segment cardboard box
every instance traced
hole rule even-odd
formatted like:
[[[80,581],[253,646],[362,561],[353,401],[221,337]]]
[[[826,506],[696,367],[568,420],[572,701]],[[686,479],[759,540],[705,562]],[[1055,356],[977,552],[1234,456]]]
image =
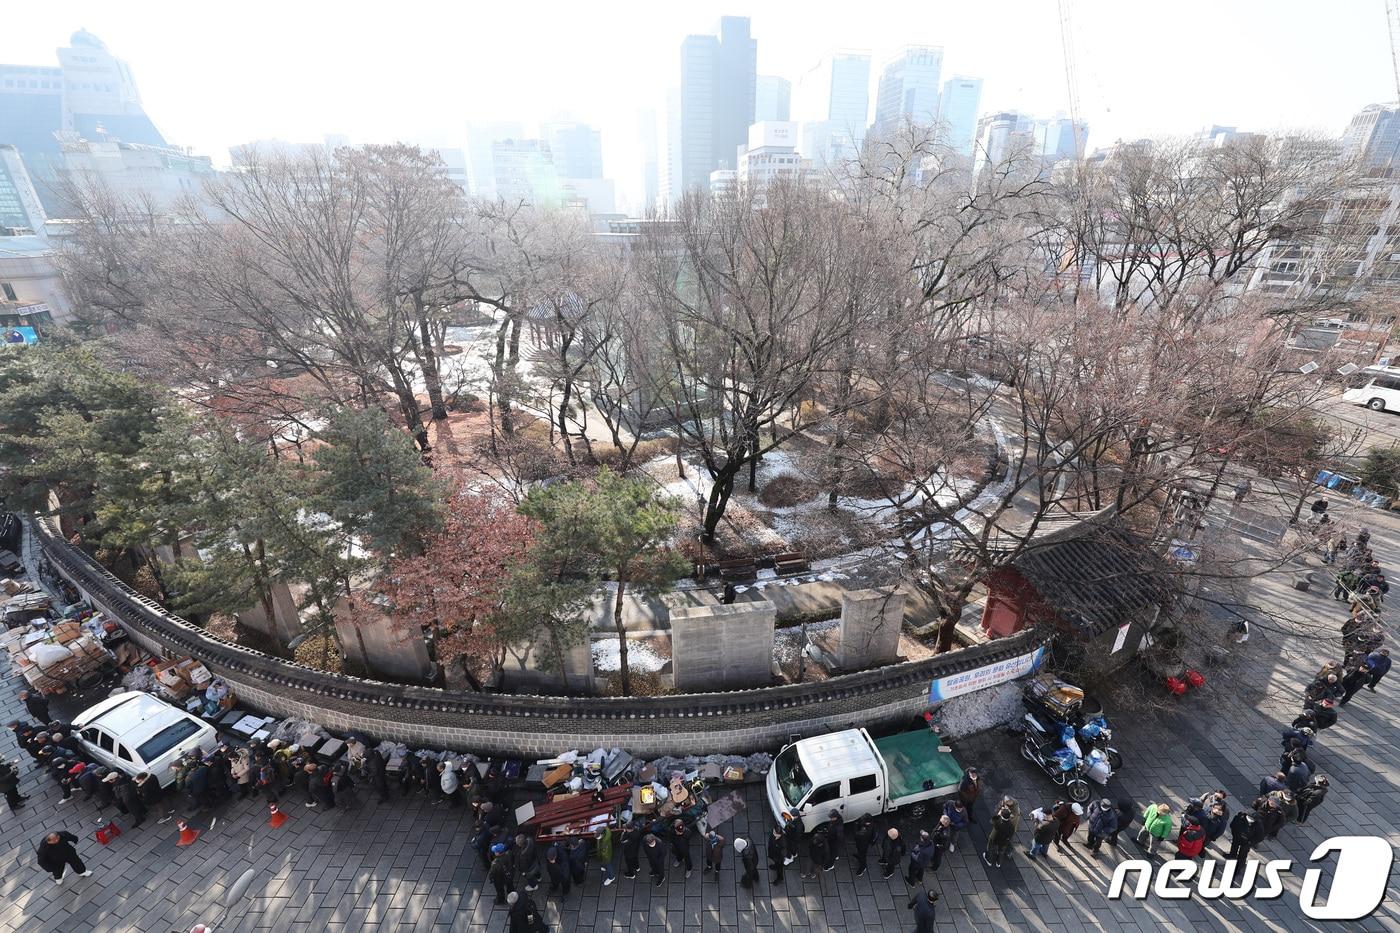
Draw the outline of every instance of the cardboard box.
[[[185,658],[178,661],[176,665],[181,675],[188,683],[197,688],[202,688],[212,679],[212,675],[202,663],[192,658]]]

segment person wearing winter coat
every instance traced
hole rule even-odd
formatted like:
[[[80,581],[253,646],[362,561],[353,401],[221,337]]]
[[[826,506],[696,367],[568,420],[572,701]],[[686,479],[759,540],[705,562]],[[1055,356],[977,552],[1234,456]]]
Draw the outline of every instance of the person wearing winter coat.
[[[230,774],[237,787],[237,796],[239,800],[246,799],[253,791],[253,767],[249,750],[245,748],[238,751],[230,763]]]
[[[19,794],[18,787],[20,779],[19,766],[19,760],[17,759],[12,762],[0,762],[0,793],[4,794],[10,810],[13,812],[20,808],[28,798]]]
[[[615,880],[615,870],[613,865],[614,834],[611,826],[605,826],[595,832],[594,841],[594,852],[600,863],[600,869],[604,877],[603,886],[611,886]]]
[[[50,721],[49,701],[43,694],[28,690],[21,690],[19,696],[28,711],[38,722],[45,723]]]
[[[1287,788],[1287,774],[1286,770],[1280,770],[1272,776],[1261,779],[1258,786],[1258,793],[1261,795],[1277,790],[1281,790]],[[1291,759],[1289,764],[1290,768],[1292,764]]]
[[[1118,823],[1117,827],[1107,840],[1110,845],[1115,847],[1119,846],[1119,834],[1130,830],[1137,816],[1137,806],[1131,797],[1123,796],[1118,799],[1116,806],[1118,814]]]
[[[1252,847],[1262,839],[1262,831],[1258,820],[1253,811],[1242,810],[1233,817],[1230,826],[1232,842],[1227,858],[1231,860],[1243,859],[1247,857]]]
[[[147,809],[141,795],[141,790],[125,773],[118,773],[118,777],[113,786],[113,792],[117,801],[128,814],[134,818],[130,828],[138,827],[145,819],[147,815]]]
[[[47,834],[40,842],[37,849],[37,861],[40,867],[53,875],[56,884],[62,885],[65,869],[70,867],[83,878],[92,875],[78,855],[74,845],[79,839],[72,833],[60,831]]]
[[[1298,812],[1297,823],[1302,824],[1306,823],[1309,814],[1324,801],[1329,785],[1326,776],[1318,775],[1311,780],[1307,785],[1297,792],[1295,796],[1298,804]]]
[[[1171,836],[1174,826],[1174,820],[1171,807],[1166,803],[1160,804],[1149,804],[1144,811],[1142,817],[1144,826],[1137,836],[1138,843],[1148,850],[1149,854],[1155,854],[1159,843]]]
[[[746,888],[753,888],[758,878],[758,860],[755,846],[751,845],[747,839],[741,837],[734,840],[734,850],[742,868],[739,883]]]
[[[1364,662],[1369,672],[1369,679],[1366,685],[1369,690],[1375,692],[1376,687],[1388,672],[1391,666],[1391,660],[1388,649],[1380,649],[1367,655]]]
[[[995,810],[1008,809],[1011,814],[1012,821],[1015,826],[1019,827],[1021,820],[1021,809],[1018,802],[1014,797],[1008,796],[1003,796]]]
[[[854,846],[854,875],[858,877],[864,875],[867,869],[869,851],[875,837],[876,828],[872,817],[868,814],[859,820],[852,834]]]
[[[460,785],[460,775],[453,761],[449,760],[440,763],[438,769],[438,779],[439,787],[442,797],[453,807],[460,806],[461,800],[458,793]]]
[[[1299,806],[1293,794],[1286,790],[1269,795],[1276,800],[1279,808],[1283,815],[1283,821],[1279,828],[1283,825],[1296,821],[1299,811]],[[1276,838],[1278,829],[1266,838],[1270,839]]]
[[[690,828],[682,819],[675,819],[672,824],[668,835],[674,867],[684,867],[687,879],[692,874],[693,866],[690,851]]]
[[[508,933],[548,933],[548,926],[539,911],[538,907],[527,893],[511,891],[507,896],[508,912]]]
[[[909,852],[909,862],[905,877],[906,883],[912,887],[921,883],[925,871],[932,861],[934,850],[931,834],[926,831],[921,831],[919,838]]]
[[[958,788],[958,797],[965,807],[969,823],[976,823],[974,806],[982,791],[982,781],[976,768],[967,768]]]
[[[882,877],[887,879],[893,875],[905,855],[907,847],[897,828],[890,826],[881,842],[880,864],[882,869]]]
[[[1052,812],[1047,812],[1042,808],[1038,808],[1029,815],[1034,822],[1032,844],[1028,851],[1029,858],[1034,859],[1042,855],[1048,855],[1050,846],[1058,834],[1059,830],[1059,824]]]
[[[1370,672],[1363,661],[1345,675],[1342,680],[1343,694],[1339,701],[1340,706],[1345,706],[1358,691],[1363,687],[1369,676]]]
[[[1117,833],[1118,827],[1118,813],[1114,803],[1105,797],[1095,805],[1091,806],[1088,821],[1087,848],[1096,858],[1099,854],[1102,842]]]
[[[829,830],[827,824],[821,824],[811,833],[809,841],[809,849],[810,863],[808,872],[802,873],[801,877],[811,879],[816,877],[818,870],[828,871],[835,867],[831,851]]]
[[[767,859],[772,876],[770,880],[770,885],[778,885],[782,883],[784,878],[784,867],[786,863],[786,838],[782,828],[775,826],[772,831],[767,843]]]
[[[572,884],[582,888],[586,882],[586,876],[587,864],[590,852],[588,838],[581,836],[574,836],[567,844],[566,851],[570,876]]]
[[[941,866],[944,854],[948,851],[952,836],[952,832],[949,817],[941,816],[931,833],[931,839],[933,846],[933,852],[929,867],[931,871],[936,874]]]
[[[1202,827],[1205,831],[1207,843],[1213,843],[1222,836],[1228,827],[1230,815],[1228,806],[1221,802],[1213,805],[1205,814],[1201,822]]]
[[[538,845],[532,837],[522,833],[515,836],[513,849],[514,867],[521,874],[524,891],[531,892],[537,889],[541,880],[542,872]]]
[[[1063,801],[1058,801],[1053,810],[1054,816],[1059,822],[1059,830],[1055,842],[1056,846],[1061,848],[1070,843],[1073,835],[1080,825],[1084,810],[1080,804]]]
[[[1193,859],[1199,856],[1207,841],[1207,833],[1200,823],[1193,819],[1184,819],[1177,840],[1177,858]]]
[[[939,898],[939,893],[927,890],[922,898],[917,895],[909,902],[908,907],[913,910],[916,924],[914,933],[935,933],[936,927],[936,911],[935,906]]]
[[[314,809],[329,810],[335,808],[335,794],[330,782],[330,771],[309,762],[303,767],[307,777],[308,793],[311,799],[307,802],[306,807]]]
[[[1284,816],[1281,808],[1273,797],[1267,795],[1254,801],[1253,807],[1260,830],[1260,841],[1275,837],[1284,821]]]
[[[371,786],[377,794],[380,803],[386,803],[389,799],[389,789],[387,775],[387,762],[382,752],[376,748],[367,750],[365,757],[365,767],[368,772]]]
[[[1311,771],[1305,761],[1297,760],[1288,770],[1285,777],[1285,788],[1296,794],[1306,786],[1311,776]]]
[[[549,896],[560,895],[566,899],[571,889],[571,878],[568,861],[568,857],[562,843],[556,841],[546,850],[545,863],[545,870],[550,882],[548,892]]]
[[[832,863],[840,859],[843,851],[845,839],[845,826],[840,812],[834,809],[829,813],[826,825]]]
[[[1013,844],[1017,823],[1011,808],[1003,802],[993,814],[991,831],[989,832],[986,849],[982,855],[983,862],[989,867],[1000,867],[1003,859],[1009,852]]]
[[[504,843],[498,843],[493,846],[491,851],[492,859],[486,875],[495,889],[495,904],[499,906],[506,903],[506,896],[515,872],[512,855]]]
[[[654,887],[658,887],[665,881],[666,869],[666,850],[656,835],[648,832],[643,841],[642,850],[648,862],[649,870],[649,875]]]
[[[710,829],[704,836],[702,840],[702,874],[714,873],[717,881],[722,860],[726,839],[714,829]]]
[[[783,827],[785,838],[786,864],[790,865],[798,860],[805,830],[803,822],[790,813],[783,813],[784,822]]]
[[[623,826],[620,835],[620,846],[623,860],[624,878],[633,879],[638,875],[642,841],[645,833],[639,822],[635,819]]]
[[[948,845],[948,852],[955,852],[955,845],[957,836],[968,828],[969,823],[968,810],[961,799],[955,799],[945,803],[942,814],[950,820],[950,837]]]

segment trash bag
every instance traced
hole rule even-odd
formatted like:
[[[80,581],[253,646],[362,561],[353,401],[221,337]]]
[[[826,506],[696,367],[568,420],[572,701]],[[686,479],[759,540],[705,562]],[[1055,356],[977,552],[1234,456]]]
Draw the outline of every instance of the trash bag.
[[[1052,756],[1059,762],[1059,766],[1062,771],[1068,772],[1073,770],[1077,767],[1079,759],[1075,753],[1067,748],[1061,748],[1052,753]]]

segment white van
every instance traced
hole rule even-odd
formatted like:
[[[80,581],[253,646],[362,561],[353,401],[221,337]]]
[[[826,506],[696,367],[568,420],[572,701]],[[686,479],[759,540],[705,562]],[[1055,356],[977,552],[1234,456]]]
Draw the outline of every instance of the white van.
[[[1400,412],[1400,369],[1388,367],[1367,367],[1356,374],[1354,381],[1357,387],[1344,390],[1342,397],[1344,401],[1365,406],[1375,411]]]
[[[151,695],[137,690],[112,696],[87,709],[73,720],[73,729],[90,757],[104,765],[134,776],[144,771],[155,775],[163,787],[174,782],[174,765],[182,754],[197,748],[204,754],[211,753],[218,745],[217,733],[211,725]]]

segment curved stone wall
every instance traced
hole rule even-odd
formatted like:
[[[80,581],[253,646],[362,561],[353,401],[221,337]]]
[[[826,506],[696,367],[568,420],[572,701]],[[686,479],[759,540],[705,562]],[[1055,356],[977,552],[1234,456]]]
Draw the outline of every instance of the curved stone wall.
[[[854,725],[869,726],[910,718],[926,708],[930,680],[1028,653],[1040,640],[1030,632],[936,657],[810,683],[724,692],[636,698],[582,698],[464,693],[429,687],[397,685],[319,671],[220,640],[131,589],[62,537],[48,520],[38,518],[27,525],[52,567],[105,613],[121,622],[142,646],[161,656],[188,655],[198,658],[236,690],[242,706],[278,716],[307,719],[339,732],[357,732],[417,745],[496,755],[543,757],[571,748],[620,747],[642,756],[773,751],[793,734],[810,735]]]

